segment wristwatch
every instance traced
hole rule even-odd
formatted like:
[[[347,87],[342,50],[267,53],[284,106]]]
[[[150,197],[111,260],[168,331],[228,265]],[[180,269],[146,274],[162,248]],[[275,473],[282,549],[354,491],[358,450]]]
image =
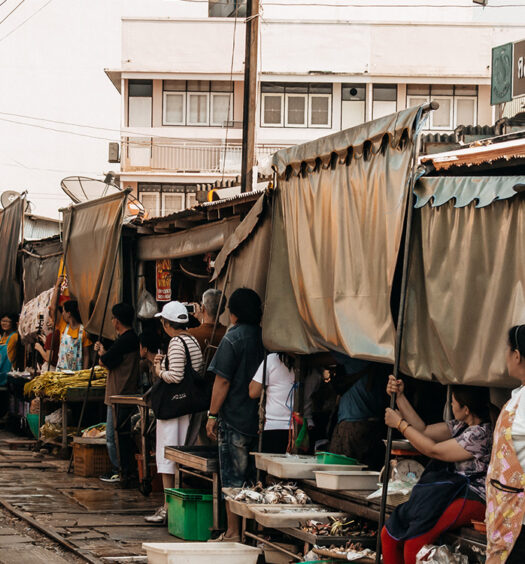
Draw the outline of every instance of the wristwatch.
[[[217,419],[217,415],[219,414],[214,414],[209,411],[208,411],[207,415],[208,419]]]

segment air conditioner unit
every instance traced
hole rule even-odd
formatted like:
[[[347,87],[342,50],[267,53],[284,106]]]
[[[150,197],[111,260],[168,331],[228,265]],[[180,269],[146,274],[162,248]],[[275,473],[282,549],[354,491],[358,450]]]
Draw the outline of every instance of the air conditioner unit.
[[[108,152],[108,162],[111,163],[120,163],[120,158],[119,151],[120,147],[118,142],[111,142],[109,143]]]

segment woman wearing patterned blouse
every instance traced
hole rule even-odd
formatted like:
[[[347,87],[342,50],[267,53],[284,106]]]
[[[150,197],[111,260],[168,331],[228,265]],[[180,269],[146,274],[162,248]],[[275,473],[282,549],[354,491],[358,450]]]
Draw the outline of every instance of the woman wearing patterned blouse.
[[[432,544],[444,531],[470,523],[472,519],[483,520],[485,513],[485,480],[491,453],[493,429],[490,420],[489,389],[469,386],[452,386],[452,402],[453,420],[427,426],[413,408],[405,396],[403,382],[390,376],[387,388],[387,394],[396,393],[397,411],[387,408],[385,418],[387,425],[400,431],[418,451],[432,459],[419,481],[413,489],[409,500],[395,509],[381,532],[384,564],[414,564],[419,550],[426,544]]]

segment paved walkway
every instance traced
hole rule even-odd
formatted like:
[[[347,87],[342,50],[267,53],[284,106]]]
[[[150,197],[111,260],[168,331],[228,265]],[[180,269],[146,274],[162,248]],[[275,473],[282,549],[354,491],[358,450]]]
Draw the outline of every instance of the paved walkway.
[[[0,430],[0,501],[35,520],[50,531],[65,539],[82,552],[93,562],[129,562],[146,561],[137,557],[145,554],[141,546],[143,542],[177,542],[176,538],[168,534],[166,527],[146,524],[143,517],[160,505],[162,498],[161,493],[145,497],[136,490],[124,490],[115,485],[106,484],[95,478],[84,478],[67,473],[68,462],[57,460],[50,456],[23,450],[9,450],[2,446],[2,439],[13,438],[11,434]],[[31,536],[21,534],[19,528],[15,531],[6,521],[6,511],[3,521],[0,513],[0,563],[19,564],[44,562],[50,564],[82,561],[73,558],[72,553],[56,550],[57,544],[51,543],[55,550],[45,547],[40,534]],[[35,556],[26,560],[16,557],[26,550],[32,550]],[[35,528],[25,524],[29,531],[34,532]]]

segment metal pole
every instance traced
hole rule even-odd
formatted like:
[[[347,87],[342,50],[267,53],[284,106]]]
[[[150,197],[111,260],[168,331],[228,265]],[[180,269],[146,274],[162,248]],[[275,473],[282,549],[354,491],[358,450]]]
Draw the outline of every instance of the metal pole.
[[[97,358],[98,360],[98,354],[94,354],[87,387],[83,402],[75,436],[79,436],[81,429],[84,415],[94,374]],[[103,312],[103,316],[98,336],[98,340],[99,342],[102,338],[109,301],[118,257],[118,247],[117,247],[112,267],[110,278],[109,288],[107,293]],[[125,213],[127,200],[127,194],[123,200],[121,211],[121,216],[119,222],[121,224]],[[69,463],[68,469],[68,473],[70,473],[73,460],[73,452],[72,452]],[[119,246],[121,243],[119,240]]]
[[[400,303],[396,331],[395,354],[393,373],[394,377],[398,379],[401,348],[405,321],[405,311],[408,282],[409,257],[411,240],[413,216],[413,191],[416,178],[415,171],[417,163],[417,157],[419,146],[419,136],[414,142],[411,160],[410,174],[406,204],[406,223],[405,240],[402,273]],[[389,427],[387,431],[386,451],[383,472],[381,501],[376,543],[376,564],[381,564],[381,533],[385,520],[387,498],[390,469],[390,458],[392,442],[393,429]],[[435,102],[431,102],[422,108],[422,114],[440,106]],[[392,394],[390,401],[390,408],[395,410],[396,400],[396,394]]]

